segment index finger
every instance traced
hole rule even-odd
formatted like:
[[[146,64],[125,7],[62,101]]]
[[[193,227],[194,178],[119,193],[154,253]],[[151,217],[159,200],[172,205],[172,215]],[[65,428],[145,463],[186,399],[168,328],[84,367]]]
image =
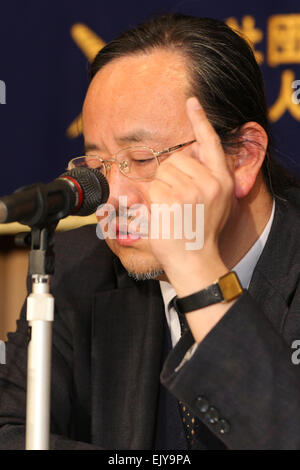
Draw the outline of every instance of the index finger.
[[[192,125],[196,140],[197,140],[200,154],[199,155],[199,159],[209,168],[214,171],[220,171],[220,169],[228,170],[225,154],[219,137],[212,125],[209,121],[203,108],[196,97],[191,97],[186,101],[187,113]]]

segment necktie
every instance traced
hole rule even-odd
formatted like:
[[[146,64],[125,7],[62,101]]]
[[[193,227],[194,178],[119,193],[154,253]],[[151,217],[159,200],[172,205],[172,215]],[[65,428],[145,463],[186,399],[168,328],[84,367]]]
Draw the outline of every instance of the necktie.
[[[197,449],[197,441],[196,436],[199,429],[199,421],[197,417],[196,418],[186,404],[179,400],[178,404],[183,424],[188,445],[188,449]],[[175,308],[174,297],[170,302],[168,306],[169,310],[173,307],[177,313],[179,319],[181,331],[182,336],[189,328],[184,314],[181,313]]]

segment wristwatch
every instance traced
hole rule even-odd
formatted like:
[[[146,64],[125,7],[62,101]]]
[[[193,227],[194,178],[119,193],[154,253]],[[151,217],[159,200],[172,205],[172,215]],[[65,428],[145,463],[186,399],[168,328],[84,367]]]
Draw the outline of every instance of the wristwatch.
[[[243,292],[243,288],[236,273],[232,271],[220,277],[217,282],[204,289],[185,297],[179,298],[177,297],[174,299],[175,307],[180,313],[186,313],[203,308],[210,305],[221,302],[224,303],[229,302],[240,296]]]

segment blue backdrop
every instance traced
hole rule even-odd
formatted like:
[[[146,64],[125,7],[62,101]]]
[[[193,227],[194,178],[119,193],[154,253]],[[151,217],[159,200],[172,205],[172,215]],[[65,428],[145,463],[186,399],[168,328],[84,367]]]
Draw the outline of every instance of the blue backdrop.
[[[0,123],[1,141],[0,194],[4,195],[23,185],[38,181],[50,181],[63,171],[68,160],[72,157],[82,153],[82,137],[80,131],[80,111],[88,84],[87,75],[88,65],[94,55],[104,42],[108,42],[121,32],[142,21],[151,15],[161,12],[178,12],[221,19],[242,30],[251,40],[265,78],[269,110],[278,157],[295,173],[300,174],[299,130],[300,116],[300,106],[294,98],[300,97],[300,81],[296,89],[292,89],[293,82],[300,79],[300,0],[254,0],[243,3],[239,0],[224,1],[218,0],[152,0],[148,2],[135,1],[69,0],[52,1],[46,0],[11,0],[1,4],[0,39]]]

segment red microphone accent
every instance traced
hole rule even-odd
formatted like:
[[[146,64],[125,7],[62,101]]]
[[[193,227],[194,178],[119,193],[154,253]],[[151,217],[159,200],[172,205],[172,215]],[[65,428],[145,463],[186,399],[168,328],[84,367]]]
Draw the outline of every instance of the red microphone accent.
[[[61,178],[67,179],[71,181],[77,187],[78,191],[78,192],[75,194],[79,196],[79,200],[77,201],[76,202],[76,206],[73,211],[72,213],[76,213],[80,208],[82,204],[83,200],[83,192],[81,187],[77,181],[73,178],[69,176],[62,176]]]

